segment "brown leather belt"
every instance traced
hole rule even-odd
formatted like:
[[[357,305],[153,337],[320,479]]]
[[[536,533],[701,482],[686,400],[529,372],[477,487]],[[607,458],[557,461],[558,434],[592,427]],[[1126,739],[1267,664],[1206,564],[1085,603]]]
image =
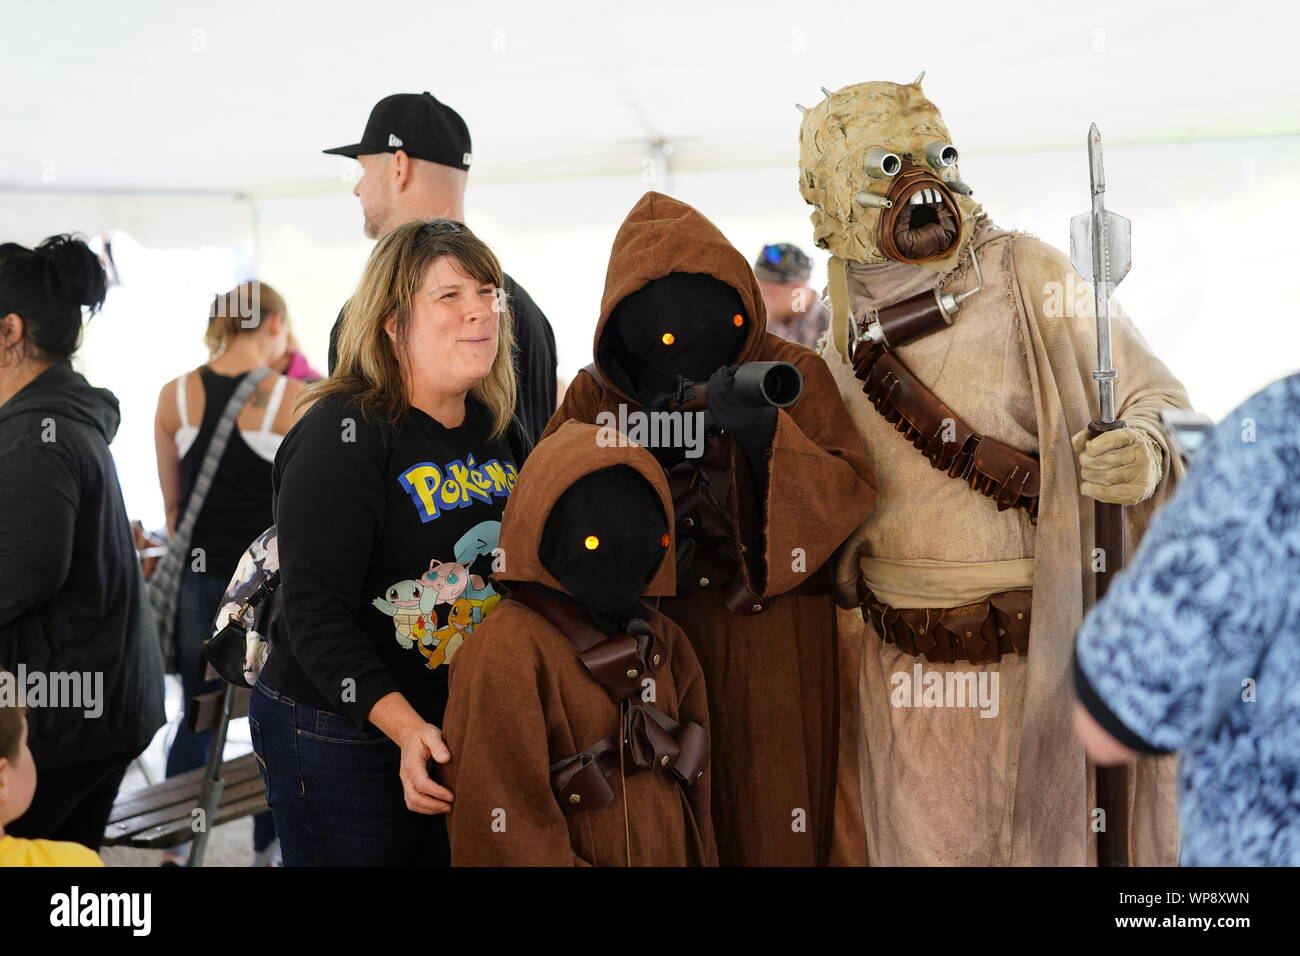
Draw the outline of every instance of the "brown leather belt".
[[[931,662],[946,663],[965,661],[976,664],[993,663],[1006,653],[1028,654],[1032,590],[1012,590],[991,595],[987,600],[950,609],[930,609],[894,608],[880,601],[869,590],[862,604],[862,611],[883,640],[910,654],[923,656]]]

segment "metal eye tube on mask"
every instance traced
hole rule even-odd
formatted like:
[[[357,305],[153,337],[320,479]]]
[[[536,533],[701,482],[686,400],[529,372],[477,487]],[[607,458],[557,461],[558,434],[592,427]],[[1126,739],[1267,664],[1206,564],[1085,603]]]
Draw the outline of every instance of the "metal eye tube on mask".
[[[958,152],[955,147],[948,143],[942,142],[936,142],[927,146],[925,152],[926,159],[933,168],[940,169],[955,165],[958,160]]]
[[[899,173],[902,167],[901,159],[895,154],[879,147],[874,147],[868,150],[864,162],[864,170],[869,177],[876,179],[884,179],[891,178]]]

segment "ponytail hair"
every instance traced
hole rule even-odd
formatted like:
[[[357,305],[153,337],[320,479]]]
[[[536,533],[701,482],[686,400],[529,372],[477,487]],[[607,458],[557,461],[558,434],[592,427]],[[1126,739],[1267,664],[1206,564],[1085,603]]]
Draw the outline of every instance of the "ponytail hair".
[[[80,345],[84,307],[92,315],[102,307],[107,292],[108,280],[100,260],[82,239],[69,235],[56,235],[45,240],[33,250],[11,242],[0,245],[0,315],[17,314],[23,319],[24,338],[40,355],[58,360],[70,358]]]
[[[216,296],[209,310],[208,325],[203,339],[212,358],[221,354],[236,336],[259,330],[263,323],[278,314],[287,322],[287,306],[282,296],[267,283],[255,280],[239,284],[228,292]]]

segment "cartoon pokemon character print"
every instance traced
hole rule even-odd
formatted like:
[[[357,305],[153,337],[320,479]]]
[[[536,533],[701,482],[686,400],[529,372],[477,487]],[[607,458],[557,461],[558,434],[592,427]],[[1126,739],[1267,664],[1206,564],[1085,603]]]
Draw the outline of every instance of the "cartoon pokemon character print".
[[[418,650],[431,670],[450,662],[456,651],[501,599],[489,580],[495,558],[500,528],[499,520],[487,520],[474,525],[460,537],[449,555],[435,556],[417,576],[392,583],[371,605],[393,619],[395,639],[402,650]],[[426,523],[475,502],[492,503],[494,498],[508,498],[518,476],[514,462],[494,459],[479,465],[473,455],[441,466],[422,461],[399,474],[398,482],[410,496],[422,522]]]
[[[393,583],[383,595],[372,600],[373,607],[393,618],[396,643],[405,650],[416,649],[425,657],[427,667],[432,669],[449,662],[464,641],[501,599],[489,579],[500,530],[500,521],[484,521],[472,528],[457,543],[450,561],[435,557],[418,579],[406,579]]]

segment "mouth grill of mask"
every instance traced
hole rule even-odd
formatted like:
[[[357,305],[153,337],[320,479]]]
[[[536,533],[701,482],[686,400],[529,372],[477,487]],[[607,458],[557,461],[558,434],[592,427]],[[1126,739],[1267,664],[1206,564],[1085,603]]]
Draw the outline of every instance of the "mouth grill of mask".
[[[952,193],[944,183],[927,170],[904,160],[902,172],[896,177],[887,196],[893,206],[882,211],[878,246],[887,257],[901,262],[916,263],[941,258],[955,249],[960,236],[961,214]]]

